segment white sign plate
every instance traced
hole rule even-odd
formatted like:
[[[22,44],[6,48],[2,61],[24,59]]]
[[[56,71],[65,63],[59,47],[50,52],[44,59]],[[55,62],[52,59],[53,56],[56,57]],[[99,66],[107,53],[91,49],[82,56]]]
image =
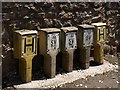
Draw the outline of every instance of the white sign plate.
[[[83,38],[84,36],[83,41],[84,46],[89,46],[93,44],[93,30],[84,30]]]
[[[66,49],[75,49],[77,45],[76,40],[77,42],[76,37],[76,32],[68,32],[70,33],[66,33]]]
[[[59,47],[59,33],[51,33],[53,34],[48,34],[48,38],[47,45],[48,50],[57,50]]]

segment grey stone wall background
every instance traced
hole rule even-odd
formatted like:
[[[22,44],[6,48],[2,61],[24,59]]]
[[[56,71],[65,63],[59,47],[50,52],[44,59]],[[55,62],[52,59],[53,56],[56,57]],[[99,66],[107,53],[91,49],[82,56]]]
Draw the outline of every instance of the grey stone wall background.
[[[52,2],[46,3],[48,2],[43,2],[37,3],[39,2],[25,3],[20,2],[16,3],[17,2],[11,3],[9,2],[5,3],[6,2],[2,3],[2,16],[3,20],[2,31],[2,62],[3,78],[6,77],[4,78],[10,79],[10,77],[13,77],[15,73],[14,71],[16,70],[16,64],[14,59],[13,58],[13,31],[16,29],[31,29],[44,28],[55,27],[60,28],[66,26],[76,26],[83,23],[90,24],[93,22],[100,22],[98,21],[106,22],[107,24],[107,34],[108,38],[106,42],[106,43],[111,47],[109,48],[118,46],[118,43],[120,43],[120,2],[109,2],[105,3],[101,2],[102,3],[96,2],[79,2],[75,3],[75,2],[70,3],[62,2]],[[11,73],[9,72],[14,72],[14,73],[9,74]]]

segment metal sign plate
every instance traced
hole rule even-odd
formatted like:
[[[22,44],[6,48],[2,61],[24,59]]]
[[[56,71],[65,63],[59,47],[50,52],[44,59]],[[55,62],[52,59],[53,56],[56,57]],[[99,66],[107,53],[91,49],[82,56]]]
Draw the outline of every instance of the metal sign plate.
[[[32,53],[32,46],[26,46],[26,53],[28,54]]]
[[[51,33],[53,34],[48,34],[47,49],[50,50],[57,50],[59,47],[59,33]]]
[[[32,44],[32,37],[27,37],[26,40],[26,44]]]
[[[83,42],[84,46],[89,46],[93,44],[93,30],[92,29],[90,30],[84,30],[83,38]]]
[[[75,49],[77,45],[76,40],[76,32],[68,32],[70,33],[66,33],[66,49]]]
[[[26,53],[27,54],[31,54],[36,53],[36,38],[35,40],[36,36],[34,35],[32,36],[23,36],[22,39],[22,53],[25,54]]]
[[[105,29],[105,27],[99,27],[99,41],[104,41],[105,37],[104,35]]]

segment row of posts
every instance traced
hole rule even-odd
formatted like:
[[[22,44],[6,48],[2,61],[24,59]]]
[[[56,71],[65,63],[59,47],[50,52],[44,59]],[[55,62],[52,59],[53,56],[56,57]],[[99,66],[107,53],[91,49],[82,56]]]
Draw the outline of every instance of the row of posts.
[[[52,78],[55,77],[56,71],[56,57],[59,52],[60,52],[63,54],[62,61],[62,66],[65,71],[71,72],[73,69],[73,64],[74,52],[77,48],[78,49],[80,53],[79,58],[80,67],[84,68],[85,69],[89,68],[90,60],[90,49],[93,44],[94,48],[94,60],[97,64],[101,64],[103,63],[104,55],[104,42],[106,35],[105,37],[106,28],[105,30],[106,23],[99,22],[101,23],[94,23],[91,25],[84,24],[77,27],[63,27],[59,29],[57,28],[49,28],[39,29],[38,31],[34,30],[16,30],[14,33],[14,58],[19,59],[19,74],[22,80],[22,81],[27,82],[31,81],[32,73],[32,60],[35,55],[37,55],[38,48],[39,46],[39,54],[43,55],[44,57],[44,70],[46,74],[47,75]],[[39,44],[39,45],[37,44],[38,42]]]

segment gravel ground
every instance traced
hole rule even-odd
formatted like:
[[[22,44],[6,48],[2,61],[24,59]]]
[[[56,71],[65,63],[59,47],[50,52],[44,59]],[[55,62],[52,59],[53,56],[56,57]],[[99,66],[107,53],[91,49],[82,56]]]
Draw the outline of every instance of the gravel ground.
[[[74,79],[69,81],[68,78],[67,80],[65,76],[66,81],[64,82],[66,83],[60,84],[57,86],[53,84],[57,84],[57,83],[60,79],[59,80],[60,76],[59,78],[60,75],[57,76],[57,80],[53,79],[49,80],[51,79],[45,81],[41,80],[43,81],[39,80],[41,81],[32,82],[32,85],[31,83],[20,85],[17,86],[17,90],[18,88],[22,88],[37,87],[35,86],[40,87],[41,85],[41,83],[46,86],[46,88],[64,89],[65,88],[82,88],[80,89],[85,88],[118,88],[119,81],[118,80],[118,70],[109,70],[112,69],[113,68],[108,68],[109,69],[108,71],[106,70],[108,72],[99,73],[92,76],[86,75],[86,77],[84,78],[78,78],[77,80],[77,77],[74,78],[76,78],[76,80]],[[118,58],[116,56],[106,55],[105,58],[105,60],[110,62],[111,63],[110,66],[111,67],[117,66],[118,64]],[[16,87],[15,85],[15,88],[12,87],[6,88],[3,90],[7,89],[15,89]],[[100,70],[99,68],[97,72],[101,72],[102,71],[102,67]],[[87,73],[87,69],[83,75],[88,74],[90,73]],[[73,75],[73,74],[66,74],[67,77],[68,76]],[[78,76],[75,73],[74,71],[74,75],[74,76]],[[60,83],[61,81],[62,83],[62,77],[61,79]],[[50,86],[47,85],[50,84],[52,85]],[[88,69],[91,70],[93,69]],[[80,74],[79,72],[79,74],[78,77]],[[45,84],[47,83],[48,83],[49,84]],[[108,67],[110,65],[107,66]],[[62,76],[63,78],[64,76]],[[106,67],[105,68],[107,69]],[[70,78],[71,80],[71,77]],[[36,85],[37,84],[39,85]]]
[[[120,74],[118,77],[118,72],[119,71],[110,71],[108,72],[103,74],[97,75],[94,77],[88,76],[88,77],[84,79],[80,79],[75,81],[71,83],[67,83],[67,84],[61,86],[60,88],[118,88],[119,86],[119,82],[118,78],[119,76],[120,78]],[[118,65],[118,57],[116,56],[110,55],[106,55],[105,58],[106,61],[108,61],[114,65]],[[118,54],[119,55],[120,57],[120,54]]]
[[[61,89],[62,88],[77,88],[75,87],[82,88],[118,88],[118,82],[119,84],[118,79],[118,73],[113,71],[109,71],[111,72],[108,72],[104,74],[100,75],[96,75],[95,77],[90,77],[90,76],[84,79],[80,79],[68,84],[62,85]]]

